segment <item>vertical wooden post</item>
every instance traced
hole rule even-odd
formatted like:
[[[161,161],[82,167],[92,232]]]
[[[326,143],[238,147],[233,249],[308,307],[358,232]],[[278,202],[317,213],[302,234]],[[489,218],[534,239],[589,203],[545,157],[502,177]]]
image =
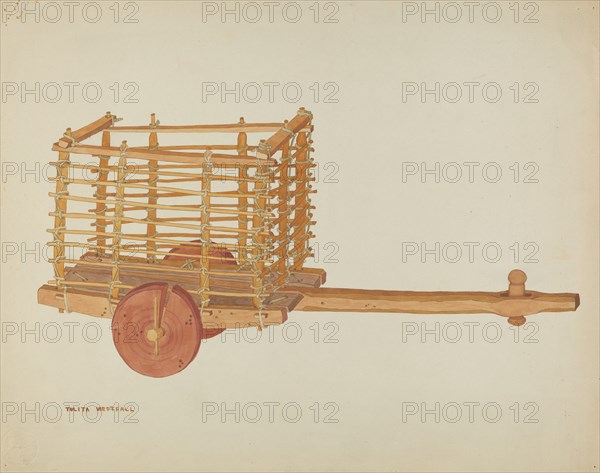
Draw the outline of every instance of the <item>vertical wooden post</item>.
[[[508,292],[508,297],[523,297],[526,295],[525,288],[525,283],[527,280],[527,276],[523,271],[515,269],[510,272],[508,276],[509,283]],[[526,318],[523,316],[513,316],[508,318],[509,325],[517,326],[521,326],[526,322]]]
[[[111,300],[118,299],[119,295],[119,288],[113,285],[120,283],[120,272],[119,265],[122,221],[123,211],[123,202],[125,189],[122,185],[126,175],[127,160],[125,154],[127,147],[127,141],[123,140],[120,147],[121,155],[118,162],[118,169],[115,196],[115,206],[113,226],[112,271],[110,292],[109,296]]]
[[[54,224],[54,239],[53,243],[54,247],[53,253],[54,257],[53,261],[55,276],[58,287],[64,281],[65,273],[64,266],[65,248],[64,244],[65,236],[61,231],[66,229],[66,217],[63,216],[67,209],[67,201],[65,196],[68,192],[68,185],[64,180],[69,177],[69,172],[70,156],[68,152],[59,152],[59,165],[57,169],[56,194],[55,201],[55,210],[56,214]],[[65,312],[62,308],[59,312]],[[67,129],[68,134],[71,129]]]
[[[210,221],[210,200],[212,169],[212,165],[209,160],[212,152],[209,148],[205,153],[205,162],[202,167],[202,190],[204,193],[202,197],[201,216],[201,240],[202,244],[201,251],[202,255],[200,269],[200,290],[201,306],[202,308],[209,302],[210,278],[209,271],[211,266],[209,257],[210,253],[210,231],[209,227]]]
[[[152,239],[156,238],[156,226],[157,208],[148,208],[147,213],[147,218],[148,222],[147,227],[147,237],[146,248],[149,252],[147,254],[147,260],[150,262],[156,262],[156,255],[150,253],[150,251],[156,251],[156,242]],[[156,131],[149,134],[149,150],[155,149],[158,145],[158,140]],[[148,204],[156,204],[158,193],[156,189],[148,189]],[[154,174],[149,174],[148,181],[149,186],[155,187],[158,180],[158,175]],[[158,169],[158,160],[149,160],[149,172],[156,172]],[[151,126],[156,126],[157,124],[155,113],[151,113]]]
[[[240,179],[238,182],[238,191],[242,194],[247,194],[249,186],[247,179],[248,179],[248,167],[239,162],[238,175]],[[248,256],[247,247],[247,234],[241,231],[238,235],[238,260],[240,264],[243,264]],[[243,132],[238,133],[237,146],[238,155],[243,156],[247,156],[247,134]],[[243,212],[248,212],[248,197],[238,197],[238,211]],[[238,228],[245,230],[248,228],[248,215],[242,214],[238,214]],[[240,124],[245,123],[243,116],[240,119]]]
[[[307,225],[307,217],[310,210],[308,207],[308,171],[309,167],[308,156],[308,144],[306,131],[298,133],[296,142],[299,149],[296,156],[295,189],[294,210],[295,208],[294,216],[295,228],[290,231],[295,232],[300,227]],[[294,246],[293,251],[294,259],[292,269],[296,270],[302,267],[305,256],[305,250],[307,246],[305,236],[303,232],[297,232],[294,241]]]
[[[280,240],[279,255],[280,261],[278,271],[282,276],[287,273],[289,249],[289,217],[288,213],[290,208],[289,203],[289,186],[290,182],[289,175],[290,149],[290,139],[282,145],[281,168],[279,181],[278,202],[278,212],[280,220],[278,227],[278,236],[285,235],[284,239]],[[287,127],[289,121],[285,120],[284,127]]]
[[[107,220],[100,218],[105,216],[107,207],[106,203],[101,202],[97,202],[95,212],[97,216],[95,224],[96,230],[98,232],[106,233]],[[110,157],[100,155],[99,159],[98,182],[106,182],[108,178],[109,170],[108,171]],[[106,253],[105,249],[100,247],[106,247],[106,236],[97,235],[97,254],[102,255]],[[107,187],[103,185],[100,185],[96,187],[95,197],[99,200],[106,200]],[[105,130],[102,134],[102,147],[110,147],[110,132]],[[111,114],[107,111],[107,115]]]
[[[264,268],[264,254],[265,236],[261,234],[264,230],[265,218],[263,214],[266,210],[266,206],[267,200],[266,196],[267,188],[265,174],[269,172],[259,166],[256,172],[254,187],[254,213],[252,223],[253,228],[257,232],[253,242],[253,254],[254,260],[253,277],[253,281],[252,285],[255,289],[254,305],[258,308],[262,307],[264,295],[258,288],[264,288],[263,274]],[[258,159],[266,159],[270,157],[270,152],[267,146],[266,140],[262,139],[256,154]]]

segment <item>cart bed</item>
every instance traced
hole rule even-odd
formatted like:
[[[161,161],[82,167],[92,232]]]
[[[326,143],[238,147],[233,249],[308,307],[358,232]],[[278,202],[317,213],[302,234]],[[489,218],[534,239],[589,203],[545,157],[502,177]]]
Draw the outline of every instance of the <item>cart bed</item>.
[[[112,314],[105,286],[111,279],[111,267],[92,267],[80,264],[65,268],[65,281],[77,281],[89,283],[99,283],[99,286],[89,286],[79,289],[69,289],[67,307],[65,303],[63,291],[51,285],[44,285],[39,289],[38,298],[40,303],[61,309],[99,317],[111,318]],[[246,326],[256,326],[257,309],[253,305],[252,299],[243,297],[212,295],[210,307],[205,309],[202,315],[203,326],[216,327],[238,328]],[[275,292],[266,299],[263,311],[266,326],[286,322],[288,312],[294,309],[303,297],[299,293]],[[220,276],[213,276],[211,285],[215,292],[248,293],[252,280],[252,276],[249,272],[247,278]],[[198,305],[201,297],[195,292],[198,286],[198,276],[179,273],[163,266],[160,280],[176,284],[187,290]],[[290,274],[290,284],[295,287],[318,288],[325,280],[325,271],[314,268],[303,268]],[[120,269],[122,285],[135,287],[157,281],[157,272],[140,269]],[[119,300],[126,295],[129,289],[119,288]],[[117,301],[113,301],[113,309]]]

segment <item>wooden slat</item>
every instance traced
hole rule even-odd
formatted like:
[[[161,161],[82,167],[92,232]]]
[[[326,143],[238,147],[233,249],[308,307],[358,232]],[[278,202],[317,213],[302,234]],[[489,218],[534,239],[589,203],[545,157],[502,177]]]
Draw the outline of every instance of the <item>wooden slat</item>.
[[[101,131],[105,130],[111,126],[115,117],[108,112],[105,116],[71,133],[72,134],[76,142],[82,141],[92,136]],[[59,149],[56,151],[60,151],[72,145],[73,140],[64,136],[58,141],[57,145]]]
[[[213,271],[215,284],[218,289],[229,288],[236,288],[242,290],[248,290],[253,274],[247,270],[238,271],[229,265],[217,265],[219,270]],[[121,271],[125,279],[135,275],[143,279],[139,281],[133,281],[132,284],[140,284],[155,281],[158,277],[156,273],[148,270],[148,265],[143,258],[122,256]],[[292,272],[290,276],[291,283],[296,287],[316,288],[320,286],[325,278],[325,271],[320,269],[303,268],[302,271]],[[177,283],[191,287],[197,287],[197,272],[179,272],[176,267],[166,267],[160,276],[161,280]],[[67,272],[74,271],[86,277],[88,273],[104,274],[99,280],[110,280],[110,266],[89,266],[82,260],[73,267],[67,268]],[[97,257],[90,255],[96,263],[109,263],[113,260],[109,257]],[[162,262],[167,264],[168,260]]]
[[[109,216],[109,215],[104,216],[104,219],[109,220],[116,224],[117,220],[121,223],[131,223],[146,224],[148,220],[126,217],[122,217],[123,209],[121,203],[121,208],[118,210],[121,214]],[[243,229],[221,226],[211,225],[208,227],[212,230],[235,234],[235,239],[239,233],[254,234],[254,231],[250,229],[245,230]],[[195,230],[201,230],[201,226],[199,225],[170,222],[162,222],[160,226],[171,228],[179,228]],[[63,213],[63,217],[69,219],[97,219],[94,215],[79,213],[71,213],[67,212]],[[269,236],[269,231],[259,232],[259,234],[264,237]],[[47,215],[56,217],[60,214],[56,212],[49,212]],[[139,209],[143,209],[141,205]],[[114,212],[118,212],[116,208]],[[116,232],[116,226],[114,230]]]
[[[327,276],[325,270],[320,268],[311,268],[303,267],[291,272],[289,284],[295,286],[318,287],[326,283]],[[306,280],[315,278],[312,283],[307,283]]]
[[[289,141],[291,137],[290,133],[280,128],[278,131],[267,140],[267,146],[270,151],[270,155],[273,156],[283,145],[283,143]],[[309,124],[312,119],[312,115],[306,114],[305,108],[300,108],[297,115],[293,119],[288,122],[287,127],[293,131],[293,133],[297,133],[304,129]],[[257,156],[266,159],[267,155],[259,150],[257,152]]]
[[[198,153],[157,150],[155,151],[149,150],[127,149],[127,158],[165,161],[170,162],[197,164],[205,164],[204,153]],[[120,149],[117,147],[86,145],[80,145],[69,147],[68,152],[76,154],[112,156],[116,157],[120,156]],[[212,153],[211,160],[213,164],[222,165],[239,165],[256,166],[257,164],[257,158],[252,156],[242,156],[217,153]],[[259,157],[258,159],[262,159],[262,166],[275,165],[278,163],[273,159],[266,159]],[[55,151],[64,151],[64,148],[55,143],[52,148]]]
[[[283,124],[281,123],[239,123],[235,124],[200,125],[170,126],[160,125],[156,127],[144,126],[115,126],[108,128],[112,132],[147,133],[153,132],[166,133],[224,133],[257,132],[271,133],[279,130]],[[306,127],[306,131],[311,131],[310,127]]]
[[[231,270],[231,266],[220,265],[224,270],[216,273],[211,278],[210,306],[217,305],[240,305],[248,308],[252,307],[251,275],[247,275],[240,280],[239,274]],[[200,303],[198,292],[198,277],[197,272],[179,273],[177,269],[166,267],[164,272],[159,275],[149,272],[143,268],[149,264],[142,265],[138,268],[132,268],[127,264],[123,263],[120,268],[121,282],[119,296],[123,297],[131,288],[158,280],[167,281],[171,284],[178,284],[189,292]],[[81,285],[87,290],[100,293],[106,298],[106,290],[111,278],[110,267],[94,265],[80,264],[66,268],[66,279],[70,289],[74,284],[78,290]],[[265,308],[278,307],[284,307],[288,310],[292,310],[301,298],[297,294],[275,292],[265,300]],[[293,275],[298,284],[313,288],[318,282],[314,275],[299,273]],[[229,297],[218,296],[225,294]],[[108,261],[107,257],[101,259]]]

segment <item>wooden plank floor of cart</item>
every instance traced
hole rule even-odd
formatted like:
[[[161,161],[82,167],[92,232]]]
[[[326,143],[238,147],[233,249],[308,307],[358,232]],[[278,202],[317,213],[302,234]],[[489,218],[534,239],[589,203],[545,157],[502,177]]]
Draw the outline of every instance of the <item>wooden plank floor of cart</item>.
[[[63,289],[50,285],[44,285],[38,289],[38,302],[56,308],[98,317],[111,318],[112,312],[109,306],[108,294],[105,285],[111,282],[111,267],[94,267],[87,265],[76,265],[65,268],[65,281],[80,281],[93,284],[98,284],[75,289],[70,287],[68,291],[66,308]],[[210,305],[203,310],[202,322],[205,327],[216,328],[239,328],[258,325],[258,314],[251,298],[243,297],[211,295]],[[193,275],[174,272],[165,267],[158,278],[157,272],[140,269],[120,269],[121,285],[134,287],[159,280],[178,285],[187,290],[198,305],[201,299],[196,292],[198,285],[198,278]],[[276,325],[287,321],[289,311],[293,310],[300,302],[302,298],[301,294],[286,292],[284,287],[281,292],[275,292],[267,298],[262,312],[265,325]],[[324,270],[316,268],[303,268],[298,271],[291,272],[289,283],[295,287],[318,288],[325,282],[326,274]],[[247,292],[253,279],[249,271],[247,278],[219,276],[211,276],[211,286],[215,292]],[[129,289],[121,288],[118,295],[121,299]]]

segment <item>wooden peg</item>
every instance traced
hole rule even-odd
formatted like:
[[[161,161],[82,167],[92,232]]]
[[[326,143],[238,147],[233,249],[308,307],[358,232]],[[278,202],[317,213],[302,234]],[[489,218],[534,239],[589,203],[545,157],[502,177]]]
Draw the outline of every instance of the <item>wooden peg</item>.
[[[146,337],[148,340],[153,342],[158,340],[164,336],[164,331],[163,329],[159,327],[160,328],[153,328],[149,329],[146,333]]]
[[[508,276],[509,283],[508,294],[511,297],[521,297],[525,296],[525,283],[527,280],[527,276],[523,271],[515,269],[510,272]]]
[[[525,290],[525,282],[527,281],[527,277],[525,273],[521,270],[515,269],[510,272],[508,276],[509,283],[508,294],[509,297],[523,297],[526,295]],[[526,318],[523,316],[515,316],[507,318],[509,323],[514,326],[521,326],[526,322]]]

